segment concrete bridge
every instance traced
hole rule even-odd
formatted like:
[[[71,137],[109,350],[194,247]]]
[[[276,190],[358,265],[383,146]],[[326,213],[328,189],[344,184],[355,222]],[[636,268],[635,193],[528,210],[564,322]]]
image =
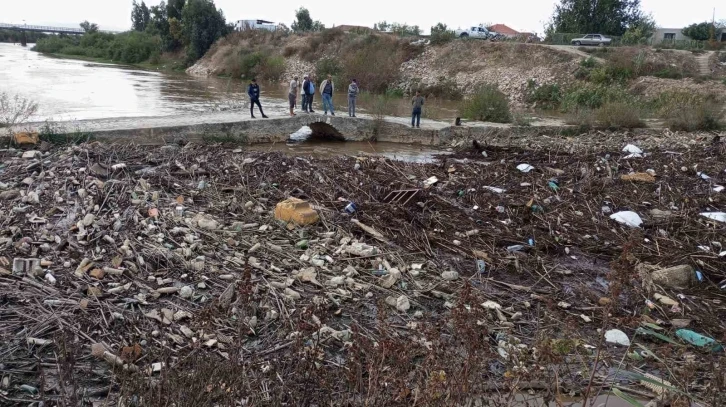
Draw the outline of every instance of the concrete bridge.
[[[422,120],[420,129],[410,128],[410,118],[400,117],[390,117],[376,118],[362,113],[355,117],[300,113],[293,117],[271,114],[269,119],[250,119],[247,112],[228,111],[175,116],[120,118],[44,123],[32,123],[11,128],[11,132],[28,131],[74,138],[83,136],[106,142],[157,145],[183,140],[199,142],[232,142],[250,144],[287,142],[292,134],[307,126],[313,131],[310,138],[334,141],[374,141],[432,145],[448,144],[453,138],[482,137],[510,134],[516,129],[518,133],[547,132],[547,128],[561,130],[561,126],[550,123],[537,123],[527,128],[519,128],[508,125],[489,123],[466,123],[461,126],[430,120]]]
[[[17,24],[0,23],[0,29],[3,29],[19,31],[25,31],[38,32],[49,33],[64,34],[81,35],[86,32],[81,28],[56,27],[39,25]],[[102,32],[113,33],[117,33],[114,31],[106,31],[98,30]]]

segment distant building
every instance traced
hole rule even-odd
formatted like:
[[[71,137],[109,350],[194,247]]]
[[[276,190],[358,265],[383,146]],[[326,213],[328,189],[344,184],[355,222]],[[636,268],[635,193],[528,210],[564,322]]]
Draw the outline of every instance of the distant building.
[[[521,38],[525,39],[534,38],[537,36],[533,33],[529,32],[520,32],[506,25],[502,24],[496,24],[488,27],[489,31],[492,31],[496,33],[504,36],[508,38]]]
[[[654,43],[670,42],[679,41],[688,41],[692,39],[682,33],[682,28],[657,28],[654,33],[652,38]]]
[[[274,22],[258,19],[256,20],[238,20],[235,25],[235,30],[238,31],[248,30],[255,29],[259,29],[271,31],[276,31],[278,27]]]
[[[347,33],[351,32],[356,33],[369,33],[374,31],[372,28],[363,26],[349,25],[340,25],[338,26],[332,27]]]
[[[658,44],[681,41],[691,41],[692,39],[682,33],[682,28],[657,28],[651,38],[653,44]],[[715,41],[720,42],[726,42],[726,30],[722,29],[717,29],[715,33]]]

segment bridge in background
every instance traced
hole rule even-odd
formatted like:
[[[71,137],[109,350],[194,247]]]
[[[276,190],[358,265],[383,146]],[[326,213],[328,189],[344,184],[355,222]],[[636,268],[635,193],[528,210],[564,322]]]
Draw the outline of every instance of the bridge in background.
[[[20,31],[25,31],[38,32],[49,33],[64,34],[81,35],[86,32],[81,28],[56,27],[48,26],[33,25],[21,24],[14,24],[0,23],[0,29],[4,29]],[[98,30],[101,32],[112,33],[118,33],[115,31]]]

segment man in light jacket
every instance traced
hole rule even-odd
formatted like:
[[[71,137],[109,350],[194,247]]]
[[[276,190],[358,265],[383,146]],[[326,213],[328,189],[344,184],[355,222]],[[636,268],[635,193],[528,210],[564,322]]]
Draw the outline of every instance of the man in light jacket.
[[[326,80],[321,83],[320,90],[322,96],[323,102],[323,106],[325,114],[327,115],[328,109],[331,113],[331,115],[335,116],[332,99],[335,88],[331,75],[328,75]]]
[[[296,105],[296,101],[298,92],[298,78],[296,75],[293,80],[290,82],[288,98],[289,100],[290,116],[295,116],[294,109]]]
[[[352,79],[352,81],[348,88],[348,108],[350,117],[356,117],[355,113],[357,96],[359,92],[359,88],[356,79]]]

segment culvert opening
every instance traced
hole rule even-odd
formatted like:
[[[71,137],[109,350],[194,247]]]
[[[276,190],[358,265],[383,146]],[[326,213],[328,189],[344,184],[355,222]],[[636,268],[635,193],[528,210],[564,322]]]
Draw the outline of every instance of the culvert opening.
[[[323,142],[339,142],[346,141],[342,133],[329,124],[317,122],[316,123],[312,123],[308,126],[304,126],[294,133],[290,135],[289,141],[297,143],[298,142],[310,141]]]

